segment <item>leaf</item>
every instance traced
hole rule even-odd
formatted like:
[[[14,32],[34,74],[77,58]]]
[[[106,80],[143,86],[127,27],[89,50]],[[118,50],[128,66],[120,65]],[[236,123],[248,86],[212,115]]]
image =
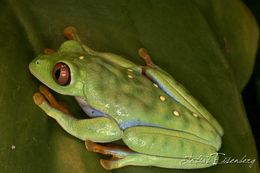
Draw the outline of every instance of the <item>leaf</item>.
[[[39,83],[28,71],[28,63],[46,47],[57,49],[61,43],[65,40],[62,32],[65,27],[71,25],[77,28],[83,41],[95,50],[111,52],[122,55],[137,63],[144,63],[138,58],[137,49],[144,46],[150,53],[155,63],[170,73],[190,91],[216,118],[224,128],[223,146],[221,150],[226,156],[239,159],[246,155],[247,159],[256,159],[257,155],[253,138],[243,106],[241,99],[240,91],[247,81],[252,70],[258,35],[258,29],[252,16],[243,4],[237,0],[223,1],[184,1],[172,0],[158,1],[154,0],[126,1],[76,1],[54,1],[26,0],[22,1],[6,0],[0,2],[1,13],[0,18],[1,25],[0,68],[0,168],[1,172],[60,172],[64,173],[77,172],[101,173],[106,172],[145,172],[159,172],[163,173],[186,172],[225,172],[234,173],[259,172],[258,164],[254,163],[250,169],[250,164],[222,164],[210,168],[198,170],[181,170],[131,166],[111,171],[104,170],[99,163],[100,155],[86,151],[83,143],[64,132],[55,121],[49,118],[33,103],[32,95],[38,89]],[[83,113],[72,98],[56,94],[58,98],[67,103],[74,114],[79,115]],[[226,43],[222,42],[226,37]]]

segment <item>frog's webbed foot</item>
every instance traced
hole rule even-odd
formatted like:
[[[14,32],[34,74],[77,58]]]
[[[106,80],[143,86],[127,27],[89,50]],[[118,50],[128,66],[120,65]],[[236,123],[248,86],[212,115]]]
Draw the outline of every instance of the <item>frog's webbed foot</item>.
[[[34,99],[35,104],[39,105],[43,103],[43,102],[47,100],[49,102],[50,106],[57,109],[66,114],[71,114],[70,112],[64,104],[57,101],[51,93],[46,86],[41,85],[39,88],[39,91],[41,92],[36,92],[33,97]]]
[[[153,61],[152,61],[150,56],[145,48],[141,48],[138,50],[139,56],[143,59],[144,59],[145,62],[148,67],[152,67],[153,69],[154,65]]]

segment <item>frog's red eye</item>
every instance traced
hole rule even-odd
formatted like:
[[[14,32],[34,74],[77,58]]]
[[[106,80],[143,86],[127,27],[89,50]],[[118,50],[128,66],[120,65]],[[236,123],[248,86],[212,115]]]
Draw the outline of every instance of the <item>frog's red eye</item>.
[[[53,78],[56,82],[57,83],[60,85],[64,86],[69,84],[71,80],[70,71],[69,67],[64,63],[60,63],[62,62],[58,63],[57,63],[54,68],[52,74]]]

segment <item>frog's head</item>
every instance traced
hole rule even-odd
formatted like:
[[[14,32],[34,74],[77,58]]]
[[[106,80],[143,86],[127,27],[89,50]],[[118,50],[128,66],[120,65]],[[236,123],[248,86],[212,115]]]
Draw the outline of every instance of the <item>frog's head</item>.
[[[74,61],[76,57],[78,57],[83,54],[83,50],[77,42],[73,41],[67,41],[62,44],[60,48],[57,52],[47,55],[40,55],[33,60],[29,65],[30,72],[38,79],[47,86],[60,94],[78,96],[82,96],[83,94],[82,92],[83,84],[81,80],[80,72],[77,63]]]

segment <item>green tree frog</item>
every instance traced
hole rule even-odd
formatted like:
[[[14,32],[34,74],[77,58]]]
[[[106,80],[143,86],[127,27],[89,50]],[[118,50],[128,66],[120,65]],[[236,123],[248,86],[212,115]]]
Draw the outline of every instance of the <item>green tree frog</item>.
[[[46,87],[40,87],[40,92],[36,92],[33,97],[35,103],[49,116],[55,119],[65,131],[79,139],[85,141],[87,150],[113,156],[112,159],[101,159],[100,162],[104,168],[109,170],[122,167],[129,165],[152,166],[168,168],[187,169],[203,168],[215,165],[218,160],[217,152],[220,148],[223,129],[213,116],[180,84],[170,75],[152,62],[151,58],[144,48],[139,49],[139,54],[146,62],[146,66],[140,66],[121,56],[114,54],[95,51],[84,44],[83,45],[74,27],[67,27],[64,31],[65,35],[69,40],[64,42],[56,52],[52,51],[46,51],[46,54],[40,55],[33,60],[29,65],[30,72],[45,85],[51,89],[61,94],[65,95],[74,96],[81,107],[87,115],[92,117],[87,119],[77,119],[70,115],[69,111],[61,104],[55,100]],[[122,140],[126,146],[108,146],[102,145],[99,143],[107,143],[118,140]],[[197,158],[205,158],[196,162],[187,164],[184,160],[191,156]]]

